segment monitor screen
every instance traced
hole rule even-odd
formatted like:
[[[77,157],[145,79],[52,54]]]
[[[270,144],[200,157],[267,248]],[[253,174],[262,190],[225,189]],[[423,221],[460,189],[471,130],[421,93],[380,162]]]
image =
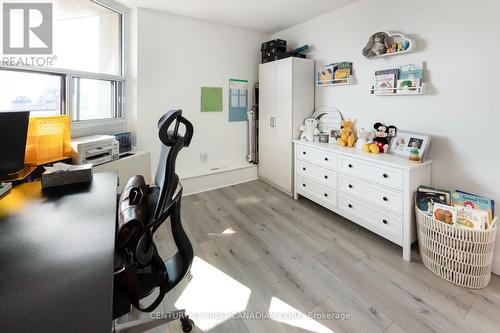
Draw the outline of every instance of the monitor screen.
[[[29,118],[29,112],[0,112],[0,177],[22,170],[24,166],[25,153]]]

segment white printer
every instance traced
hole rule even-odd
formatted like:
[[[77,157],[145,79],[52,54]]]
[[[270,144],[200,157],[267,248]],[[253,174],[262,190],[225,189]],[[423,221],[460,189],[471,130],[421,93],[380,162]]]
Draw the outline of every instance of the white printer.
[[[108,135],[94,135],[90,136],[77,138],[71,140],[71,145],[73,152],[73,164],[82,164],[91,163],[95,166],[101,164],[115,160],[119,158],[119,143],[114,136]]]

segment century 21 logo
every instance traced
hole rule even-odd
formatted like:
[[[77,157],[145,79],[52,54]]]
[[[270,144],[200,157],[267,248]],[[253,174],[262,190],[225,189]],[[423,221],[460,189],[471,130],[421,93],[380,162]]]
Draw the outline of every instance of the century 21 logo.
[[[52,54],[53,46],[53,7],[52,3],[3,3],[3,54]]]

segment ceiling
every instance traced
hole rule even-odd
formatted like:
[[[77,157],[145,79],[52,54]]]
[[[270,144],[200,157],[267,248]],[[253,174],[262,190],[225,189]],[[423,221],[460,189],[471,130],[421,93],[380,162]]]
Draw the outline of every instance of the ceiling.
[[[139,7],[161,11],[182,16],[204,20],[252,30],[269,33],[277,32],[313,18],[327,12],[334,10],[357,1],[358,0],[128,0]]]

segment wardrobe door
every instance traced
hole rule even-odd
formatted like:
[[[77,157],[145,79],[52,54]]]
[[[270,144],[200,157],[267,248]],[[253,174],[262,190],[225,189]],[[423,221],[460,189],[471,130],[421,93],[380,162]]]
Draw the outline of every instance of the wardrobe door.
[[[276,136],[276,101],[275,97],[276,93],[276,67],[274,63],[264,64],[259,66],[259,176],[273,183],[276,176],[275,164]]]

